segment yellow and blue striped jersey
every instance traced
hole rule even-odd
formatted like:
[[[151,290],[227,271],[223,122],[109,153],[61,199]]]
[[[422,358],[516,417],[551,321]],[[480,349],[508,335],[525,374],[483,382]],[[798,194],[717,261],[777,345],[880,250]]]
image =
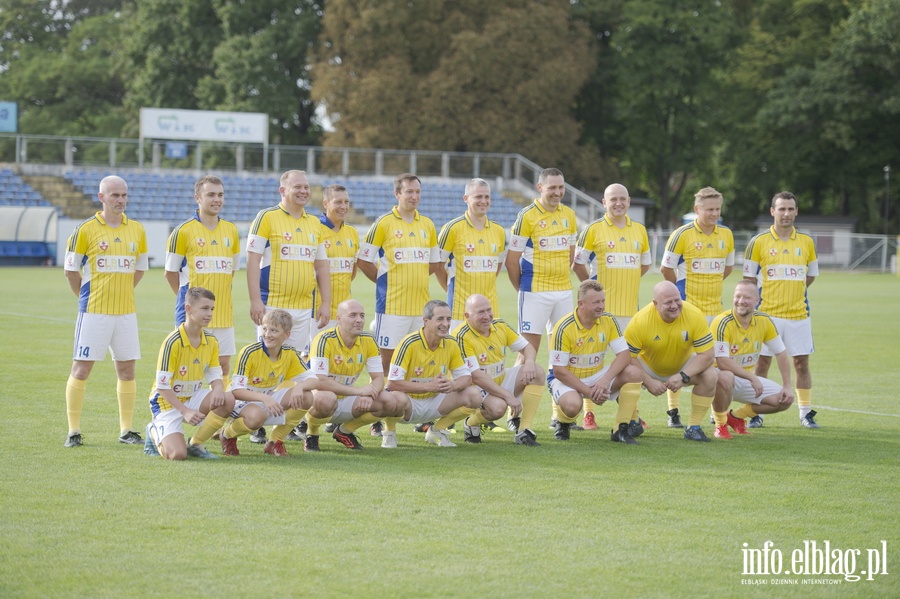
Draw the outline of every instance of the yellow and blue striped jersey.
[[[241,349],[236,367],[228,390],[245,389],[270,395],[285,381],[291,381],[300,382],[313,376],[297,350],[291,346],[283,345],[276,361],[272,360],[264,343],[256,342]]]
[[[158,358],[156,380],[150,394],[150,408],[153,415],[173,409],[170,403],[159,393],[157,389],[169,389],[183,402],[189,399],[206,384],[222,379],[222,370],[219,364],[218,340],[206,331],[202,331],[200,344],[195,348],[191,344],[183,323],[176,330],[169,334],[161,346]]]
[[[474,226],[466,213],[444,225],[438,237],[438,246],[440,250],[440,260],[447,263],[448,281],[447,303],[451,306],[452,318],[456,320],[464,320],[465,303],[469,296],[475,293],[483,294],[488,298],[495,313],[499,314],[496,279],[505,254],[506,246],[506,232],[498,223],[487,220],[483,229],[479,230]]]
[[[358,336],[352,346],[347,346],[340,334],[337,326],[317,334],[312,344],[310,360],[311,372],[316,375],[326,376],[343,385],[354,386],[363,370],[370,374],[382,374],[383,367],[380,356],[380,352],[374,337],[371,333],[365,332]]]
[[[632,356],[640,358],[656,373],[663,376],[670,376],[678,372],[692,354],[705,352],[713,347],[713,341],[706,318],[700,310],[688,302],[684,302],[681,314],[672,323],[667,323],[662,319],[652,302],[642,308],[630,321],[624,334]]]
[[[604,312],[602,316],[596,319],[591,327],[585,327],[578,318],[577,311],[574,311],[557,322],[551,334],[550,339],[548,382],[554,379],[553,368],[557,366],[563,366],[579,379],[587,379],[603,369],[607,349],[611,349],[615,355],[628,350],[628,346],[623,338],[617,322],[612,313]]]
[[[423,328],[404,337],[393,354],[387,381],[397,380],[425,383],[440,375],[448,379],[457,378],[471,374],[462,357],[459,345],[452,337],[441,340],[437,348],[433,352],[428,346],[424,335]],[[434,393],[409,393],[411,399],[428,399],[438,394]]]
[[[516,352],[522,351],[528,343],[522,336],[517,333],[502,319],[494,319],[491,324],[489,333],[486,337],[464,321],[453,331],[453,335],[458,341],[463,358],[470,372],[480,368],[499,385],[505,376],[505,356],[507,347]]]
[[[537,292],[564,291],[572,289],[570,274],[570,252],[576,241],[577,223],[574,211],[567,206],[560,204],[554,212],[546,211],[536,199],[531,205],[521,210],[511,229],[509,251],[522,252],[520,263],[521,270],[520,291]]]
[[[357,229],[349,224],[343,223],[338,231],[332,230],[333,223],[323,214],[318,217],[326,233],[323,242],[327,252],[330,268],[331,296],[331,313],[333,317],[337,315],[337,306],[342,302],[351,298],[351,285],[359,247],[359,234]],[[319,298],[317,292],[314,303],[314,314],[319,306]]]
[[[82,272],[82,279],[79,298],[79,312],[112,315],[130,314],[136,311],[134,296],[134,275],[136,270],[146,271],[149,267],[148,251],[145,230],[142,224],[123,215],[122,223],[117,227],[110,227],[103,218],[101,212],[97,212],[94,216],[79,224],[68,239],[64,267],[66,271]]]
[[[587,265],[590,278],[597,280],[603,285],[606,292],[606,303],[607,311],[616,316],[630,317],[636,313],[639,307],[638,300],[642,267],[652,264],[648,235],[643,224],[634,221],[626,216],[626,226],[621,230],[611,220],[607,214],[604,217],[588,226],[579,236],[576,247],[575,263]]]
[[[403,316],[420,316],[424,305],[430,300],[429,287],[430,263],[439,261],[436,230],[432,221],[417,211],[412,222],[408,223],[401,217],[398,208],[394,207],[391,212],[379,217],[370,228],[361,247],[358,258],[377,265],[376,292],[376,313]]]
[[[745,330],[732,311],[724,312],[716,317],[710,325],[714,340],[714,353],[716,358],[723,357],[728,357],[732,359],[741,367],[748,371],[754,371],[763,345],[767,345],[774,355],[786,350],[774,324],[768,315],[762,312],[756,311],[751,315],[750,324]]]
[[[711,235],[706,235],[695,221],[677,228],[669,237],[661,265],[676,271],[676,285],[680,290],[682,298],[695,305],[706,316],[715,316],[723,310],[722,297],[725,267],[734,265],[734,243],[732,230],[718,224]]]
[[[176,300],[175,314],[176,326],[185,321],[184,300],[189,287],[201,287],[210,290],[216,296],[216,306],[209,327],[214,328],[234,327],[234,312],[232,290],[233,275],[238,268],[238,256],[240,252],[240,240],[236,224],[220,218],[212,231],[199,220],[199,214],[193,218],[179,225],[173,230],[168,239],[165,270],[180,273],[180,285]]]
[[[760,310],[773,317],[791,320],[802,320],[809,317],[809,307],[807,293],[807,277],[818,277],[818,263],[815,245],[811,237],[794,229],[789,241],[781,241],[773,226],[767,231],[752,238],[745,251],[744,276],[757,278],[761,286],[760,293]]]
[[[251,227],[247,243],[247,251],[262,255],[260,275],[261,300],[269,307],[297,310],[312,309],[312,293],[316,288],[314,261],[328,259],[324,243],[326,233],[318,218],[305,212],[296,219],[280,205],[259,212]]]

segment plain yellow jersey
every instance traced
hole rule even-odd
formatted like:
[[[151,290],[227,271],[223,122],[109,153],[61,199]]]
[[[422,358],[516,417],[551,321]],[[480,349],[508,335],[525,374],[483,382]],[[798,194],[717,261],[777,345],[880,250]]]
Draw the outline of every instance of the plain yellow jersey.
[[[354,386],[364,369],[371,376],[381,374],[383,368],[380,356],[380,352],[374,337],[371,333],[365,332],[357,337],[352,346],[347,346],[340,334],[338,326],[320,333],[315,337],[311,349],[310,364],[312,373],[317,376],[322,375],[330,378],[343,385]]]
[[[711,235],[706,235],[695,221],[675,230],[669,237],[661,265],[676,271],[676,285],[681,293],[682,298],[695,305],[706,316],[712,317],[723,311],[722,298],[725,267],[734,265],[734,244],[733,235],[730,229],[720,225],[716,225]]]
[[[168,241],[165,267],[166,271],[179,273],[180,283],[176,301],[175,314],[176,326],[185,321],[184,302],[187,290],[191,287],[202,287],[211,291],[216,299],[212,320],[209,325],[212,329],[234,327],[234,312],[232,290],[233,274],[238,268],[240,248],[239,232],[235,224],[220,218],[212,231],[199,220],[199,215],[177,226],[170,235]]]
[[[457,378],[471,374],[462,357],[458,343],[452,337],[441,340],[434,352],[427,346],[423,328],[404,337],[393,354],[387,381],[398,380],[407,380],[413,382],[427,383],[437,376],[442,376],[448,379]],[[409,393],[411,399],[428,399],[438,394],[434,393]]]
[[[147,243],[144,227],[137,221],[129,219],[123,215],[121,224],[117,227],[110,227],[103,218],[101,212],[97,212],[94,216],[79,224],[68,239],[64,267],[66,271],[83,273],[79,297],[79,312],[112,315],[130,314],[136,311],[134,296],[134,275],[136,270],[146,271],[149,267]]]
[[[477,368],[481,369],[499,385],[502,384],[505,373],[505,355],[507,347],[515,352],[519,352],[525,348],[528,343],[522,336],[517,333],[502,319],[494,319],[491,324],[489,333],[486,337],[472,327],[464,320],[453,332],[453,336],[457,339],[463,358],[466,362],[468,368],[472,373]]]
[[[682,312],[672,323],[666,323],[661,317],[652,302],[645,306],[631,319],[624,333],[632,356],[637,357],[656,373],[663,376],[670,376],[678,372],[692,354],[707,351],[713,347],[713,340],[705,317],[699,309],[687,302],[683,302]]]
[[[398,208],[394,207],[391,212],[378,218],[370,228],[361,247],[358,258],[377,265],[376,292],[376,313],[400,316],[420,316],[424,305],[430,300],[429,286],[430,264],[439,261],[436,230],[433,221],[416,211],[412,222],[408,223],[401,217]]]
[[[769,231],[760,234],[752,238],[746,249],[743,276],[757,278],[760,285],[760,310],[773,317],[791,320],[802,320],[809,317],[809,307],[807,293],[807,277],[818,277],[818,263],[815,245],[811,237],[794,229],[788,241],[782,241],[772,225]]]
[[[622,335],[615,318],[611,313],[605,312],[589,327],[585,327],[578,318],[577,311],[574,311],[557,322],[550,336],[549,365],[548,382],[554,378],[553,367],[563,366],[580,379],[586,379],[603,370],[607,348],[616,355],[629,349]]]
[[[262,255],[260,266],[260,281],[261,299],[266,306],[293,310],[312,309],[312,296],[317,284],[315,276],[314,261],[328,259],[324,243],[326,233],[318,218],[305,212],[296,219],[280,205],[260,211],[252,224],[247,243],[247,251]]]
[[[511,228],[510,251],[523,252],[520,261],[521,272],[520,283],[520,291],[535,292],[566,291],[572,289],[570,274],[570,252],[576,241],[577,223],[574,211],[561,203],[553,213],[545,210],[536,199],[534,203],[520,211],[516,221]]]
[[[595,279],[603,285],[606,292],[606,310],[616,316],[630,317],[636,313],[639,307],[639,292],[642,267],[652,265],[652,259],[646,227],[626,216],[625,228],[620,229],[606,215],[582,231],[576,245],[575,263],[586,265],[591,279]]]
[[[750,324],[745,330],[732,311],[723,312],[713,320],[711,327],[714,343],[714,353],[716,358],[728,357],[735,361],[738,365],[748,371],[754,371],[764,344],[774,355],[786,350],[774,324],[766,313],[755,311],[751,316]]]
[[[499,313],[496,280],[506,249],[506,232],[498,223],[487,220],[482,230],[477,229],[466,213],[444,225],[438,237],[438,244],[441,262],[446,262],[448,275],[448,290],[447,301],[451,308],[453,320],[464,320],[465,303],[469,296],[476,293],[484,295],[488,298],[495,313]]]
[[[158,358],[156,380],[150,394],[150,408],[154,417],[160,413],[173,409],[171,405],[157,390],[161,389],[169,389],[184,403],[205,385],[222,378],[222,371],[219,361],[218,340],[212,335],[202,330],[200,343],[196,348],[191,345],[184,323],[169,334],[161,346]]]
[[[297,350],[291,346],[283,345],[276,361],[272,360],[264,343],[257,342],[244,347],[240,352],[236,368],[229,386],[229,390],[245,389],[270,395],[285,381],[301,382],[313,376]]]
[[[359,233],[355,227],[345,223],[336,231],[332,228],[334,224],[323,214],[318,217],[326,233],[323,242],[327,252],[330,269],[331,297],[331,311],[332,317],[336,317],[338,304],[351,298],[351,286],[359,248]],[[319,296],[316,292],[314,304],[314,314],[319,306]]]

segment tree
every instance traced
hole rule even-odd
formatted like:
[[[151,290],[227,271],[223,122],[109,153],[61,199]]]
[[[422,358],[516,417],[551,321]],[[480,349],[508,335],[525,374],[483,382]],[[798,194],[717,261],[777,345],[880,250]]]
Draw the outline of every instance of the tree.
[[[326,145],[472,151],[517,151],[547,166],[559,166],[574,180],[584,183],[597,176],[598,153],[591,144],[579,144],[582,134],[573,114],[575,98],[595,64],[589,34],[583,24],[570,19],[568,2],[533,3],[522,0],[506,0],[488,3],[475,0],[461,0],[452,3],[368,2],[329,0],[324,20],[321,50],[313,66],[313,97],[325,105],[336,129],[325,137]]]

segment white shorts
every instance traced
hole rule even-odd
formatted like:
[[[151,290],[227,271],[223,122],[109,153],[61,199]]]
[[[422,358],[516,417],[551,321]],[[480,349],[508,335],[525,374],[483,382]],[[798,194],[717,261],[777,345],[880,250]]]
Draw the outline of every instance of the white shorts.
[[[285,343],[302,352],[308,353],[310,340],[310,329],[314,321],[311,309],[300,310],[284,309],[293,317],[293,323],[290,335]],[[261,325],[256,328],[257,339],[262,336],[262,327]],[[270,312],[275,309],[267,306],[265,311]]]
[[[238,418],[242,410],[249,404],[256,404],[265,410],[265,405],[261,402],[249,402],[236,400],[234,408],[231,414],[231,418]],[[264,425],[280,425],[285,424],[285,416],[284,412],[281,416],[276,416],[268,415]],[[286,392],[293,387],[276,389],[272,394],[272,398],[280,404],[284,398]]]
[[[415,423],[433,422],[439,419],[442,415],[439,410],[439,406],[446,397],[446,393],[440,393],[431,398],[423,399],[410,398],[412,405],[412,414],[410,419],[403,421],[405,424]]]
[[[386,349],[395,349],[406,335],[418,331],[423,325],[423,318],[420,316],[402,316],[386,314],[376,314],[376,322],[374,334],[379,348]]]
[[[316,336],[322,332],[333,328],[337,326],[338,322],[337,320],[330,320],[327,325],[323,328],[319,328],[315,321],[312,321],[309,328],[310,329],[309,338],[309,343],[308,347],[311,349],[313,346],[313,342]]]
[[[763,385],[763,393],[757,398],[749,380],[743,378],[735,377],[734,382],[734,388],[732,396],[732,401],[737,401],[742,403],[759,405],[765,398],[773,395],[780,394],[782,387],[781,385],[767,378],[760,377],[760,381]]]
[[[521,367],[523,365],[519,364],[505,370],[503,379],[500,384],[503,389],[508,391],[512,394],[514,394],[516,381]],[[482,389],[482,398],[486,397],[489,393]]]
[[[353,419],[353,413],[352,415],[353,406],[358,396],[346,396],[346,397],[339,399],[334,413],[330,418],[330,422],[334,424],[342,424]]]
[[[236,352],[235,336],[234,327],[228,327],[226,328],[213,328],[207,329],[218,341],[220,356],[233,356]]]
[[[580,392],[562,383],[555,378],[550,381],[548,385],[554,404],[558,404],[559,399],[564,393],[573,392],[580,394]],[[590,386],[597,382],[610,369],[608,365],[590,377],[580,379],[585,384]],[[619,394],[619,390],[610,394],[609,401],[617,401]]]
[[[792,357],[797,356],[814,354],[814,348],[811,325],[811,319],[807,318],[802,320],[792,320],[770,317],[774,324],[785,345],[788,355]],[[763,345],[761,349],[761,355],[766,356],[774,355],[769,351],[767,346]]]
[[[183,417],[175,408],[158,413],[153,419],[151,424],[157,444],[161,443],[164,438],[172,434],[184,434],[183,429]],[[202,403],[210,391],[209,389],[199,389],[187,402],[183,402],[189,409],[199,411]]]
[[[573,308],[573,293],[570,289],[566,291],[542,292],[532,292],[520,291],[518,295],[519,299],[518,311],[519,323],[519,333],[542,334],[541,328],[545,329],[548,336],[552,331],[553,326],[562,318],[571,312]]]
[[[679,369],[672,373],[667,375],[660,374],[652,370],[641,357],[638,357],[638,361],[644,371],[649,374],[658,381],[665,382],[673,375],[683,370],[694,358],[695,354],[692,354],[684,364]]]
[[[112,315],[86,313],[80,312],[76,321],[75,340],[73,351],[73,359],[85,361],[103,361],[108,349],[114,361],[128,361],[140,359],[141,355],[136,314]]]

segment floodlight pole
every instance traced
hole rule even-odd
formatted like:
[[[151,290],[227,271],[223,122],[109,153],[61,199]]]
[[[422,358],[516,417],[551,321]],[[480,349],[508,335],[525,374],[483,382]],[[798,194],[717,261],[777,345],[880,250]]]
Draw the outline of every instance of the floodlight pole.
[[[889,218],[890,196],[890,174],[891,168],[889,164],[883,167],[885,182],[884,218],[884,233],[886,237],[889,232]]]

